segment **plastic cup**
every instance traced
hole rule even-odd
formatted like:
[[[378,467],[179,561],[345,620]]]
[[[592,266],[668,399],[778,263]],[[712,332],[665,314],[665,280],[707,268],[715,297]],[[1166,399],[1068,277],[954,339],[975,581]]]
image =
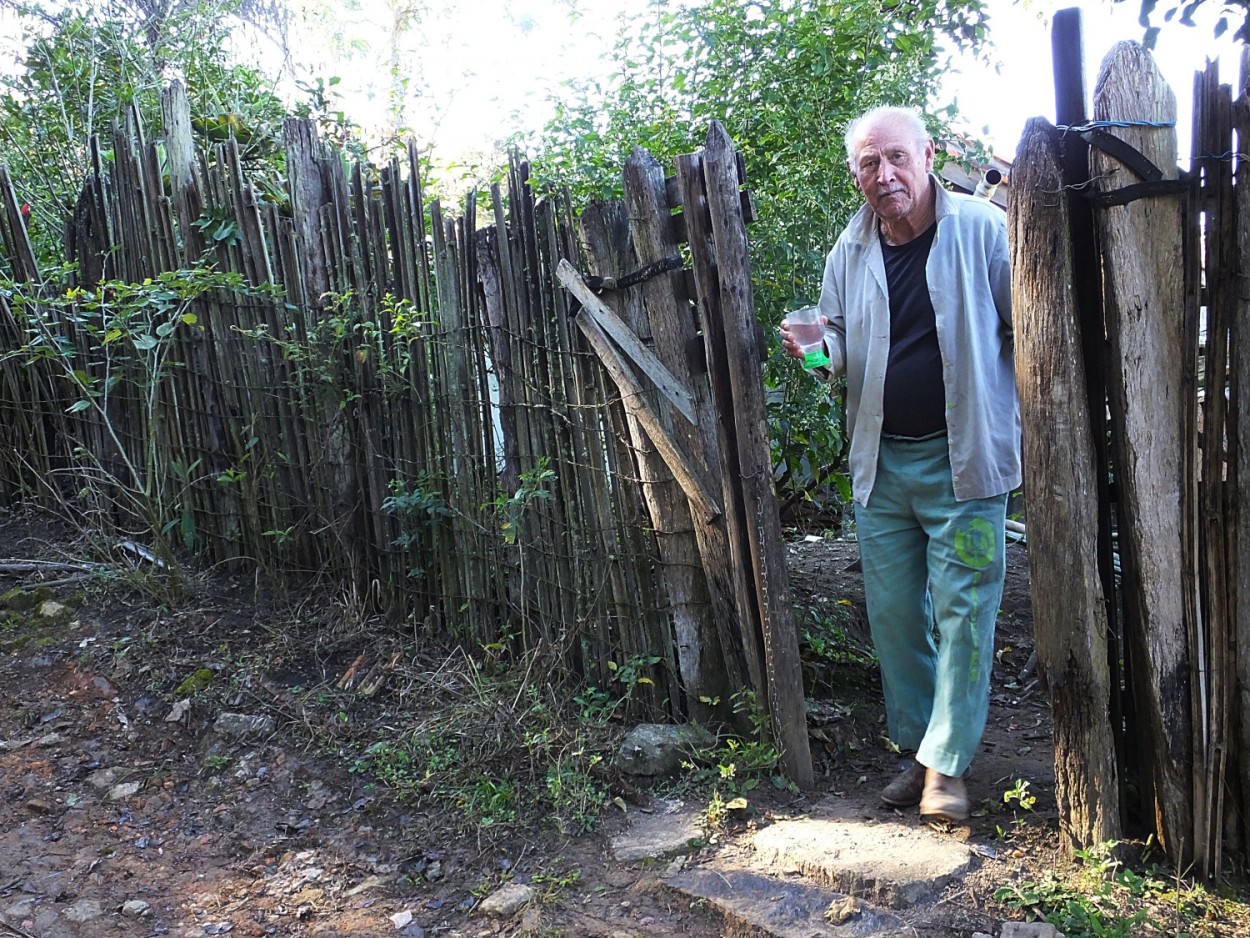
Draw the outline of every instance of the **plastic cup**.
[[[824,344],[825,328],[821,321],[821,317],[817,307],[807,307],[787,313],[783,320],[789,327],[790,333],[798,343],[802,356],[803,367],[809,369],[825,366],[830,363]]]

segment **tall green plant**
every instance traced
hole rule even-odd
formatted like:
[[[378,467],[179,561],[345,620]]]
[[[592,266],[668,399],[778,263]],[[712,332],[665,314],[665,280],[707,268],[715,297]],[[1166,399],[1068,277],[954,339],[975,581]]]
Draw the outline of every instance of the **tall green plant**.
[[[634,146],[643,146],[664,163],[698,146],[710,120],[720,120],[744,155],[759,218],[750,230],[756,309],[764,325],[775,326],[787,311],[816,301],[824,256],[859,201],[846,171],[843,132],[847,120],[877,103],[926,104],[937,85],[945,49],[976,48],[985,36],[986,18],[981,0],[684,0],[650,0],[643,15],[631,20],[614,50],[615,73],[606,86],[590,81],[575,83],[557,104],[556,116],[539,138],[526,144],[536,154],[534,175],[542,183],[569,187],[580,200],[616,195],[621,166]],[[783,486],[800,493],[833,479],[841,460],[844,439],[841,405],[810,381],[797,380],[797,367],[784,359],[777,345],[766,373],[775,458]]]
[[[41,369],[66,390],[67,414],[79,414],[92,431],[72,442],[75,467],[62,472],[61,489],[76,496],[84,513],[100,512],[104,517],[131,519],[140,527],[133,532],[158,545],[163,555],[177,539],[188,549],[196,548],[199,537],[190,503],[190,489],[208,479],[196,459],[187,466],[176,460],[175,425],[180,418],[170,384],[184,365],[180,358],[180,334],[202,331],[199,313],[207,297],[235,295],[274,301],[280,294],[276,287],[250,287],[241,275],[198,267],[163,273],[139,283],[107,280],[92,288],[72,288],[60,294],[50,283],[31,286],[0,277],[0,292],[22,337],[22,345],[0,351],[0,364],[13,360],[32,370]],[[71,420],[64,427],[72,435],[81,425]]]

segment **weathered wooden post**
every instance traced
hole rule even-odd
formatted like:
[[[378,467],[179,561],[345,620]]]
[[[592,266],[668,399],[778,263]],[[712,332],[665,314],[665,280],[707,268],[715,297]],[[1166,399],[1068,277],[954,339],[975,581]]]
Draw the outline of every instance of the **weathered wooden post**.
[[[1181,205],[1174,194],[1100,207],[1097,217],[1104,262],[1107,329],[1112,350],[1109,385],[1117,474],[1126,638],[1132,654],[1130,680],[1135,698],[1146,810],[1153,814],[1159,840],[1176,863],[1188,864],[1194,852],[1193,733],[1189,639],[1197,625],[1193,451],[1193,353],[1187,345],[1184,318]],[[1176,101],[1147,51],[1137,43],[1120,42],[1104,58],[1094,96],[1094,120],[1128,122],[1113,134],[1145,156],[1167,179],[1178,177],[1175,130]],[[1096,148],[1091,173],[1100,194],[1141,180],[1118,159]]]
[[[1098,465],[1090,422],[1067,198],[1063,190],[1056,129],[1040,118],[1028,122],[1014,162],[1009,210],[1017,373],[1023,422],[1025,489],[1030,498],[1029,551],[1037,652],[1040,670],[1050,690],[1054,717],[1056,795],[1063,846],[1068,851],[1121,837],[1118,772],[1111,720],[1113,694],[1108,661],[1106,605],[1098,570]]]
[[[1060,137],[1059,150],[1068,211],[1074,269],[1074,290],[1080,323],[1090,430],[1094,447],[1099,510],[1097,549],[1107,623],[1107,659],[1110,670],[1112,730],[1120,772],[1122,806],[1125,757],[1125,721],[1132,716],[1131,700],[1122,692],[1123,654],[1120,611],[1117,603],[1113,513],[1108,432],[1106,364],[1108,353],[1103,310],[1102,273],[1092,202],[1084,196],[1090,185],[1090,145],[1079,133],[1067,132]],[[1087,124],[1088,116],[1082,13],[1078,8],[1056,11],[1052,29],[1052,57],[1054,69],[1056,118],[1059,126],[1076,127]]]
[[[697,265],[699,251],[714,244],[715,258],[703,257],[705,276],[698,278],[699,298],[704,318],[720,320],[720,347],[708,347],[710,372],[721,415],[728,483],[737,489],[738,504],[725,506],[726,513],[737,512],[748,547],[748,590],[754,601],[763,655],[763,687],[767,690],[769,710],[787,774],[802,787],[811,787],[813,777],[799,658],[769,450],[762,384],[760,339],[754,309],[736,152],[724,127],[713,121],[701,161],[703,198],[690,190],[698,181],[693,173],[682,173],[683,202],[690,214],[687,221]],[[706,218],[695,208],[705,200]],[[705,226],[702,238],[696,234],[696,226]],[[712,363],[713,354],[723,356],[720,362]]]
[[[710,603],[709,585],[699,551],[699,532],[716,526],[692,512],[689,499],[659,447],[667,445],[710,494],[712,480],[699,445],[698,427],[666,401],[654,386],[639,401],[623,396],[646,501],[663,567],[659,575],[668,599],[678,668],[685,693],[686,714],[702,723],[725,719],[733,689],[726,685],[720,644]],[[616,278],[670,256],[652,226],[671,214],[666,203],[651,209],[614,202],[594,204],[581,215],[580,227],[592,273]],[[622,291],[606,291],[602,298],[667,370],[693,406],[695,386],[690,379],[684,336],[674,334],[677,300],[674,290],[681,283],[662,274]],[[590,326],[590,314],[579,314],[576,321],[619,386],[622,378],[628,381],[628,365],[611,365],[611,344],[600,351],[601,338]],[[646,177],[639,170],[649,162],[659,172],[659,163],[642,151],[635,151],[625,167],[626,196],[636,200]],[[645,400],[663,434],[653,440],[640,423],[644,412],[637,406]],[[703,701],[723,700],[723,714]],[[660,173],[659,194],[664,195],[663,177]],[[701,422],[708,415],[689,414]],[[672,275],[684,276],[679,266]],[[582,301],[594,303],[593,294]],[[579,289],[575,279],[569,289]]]

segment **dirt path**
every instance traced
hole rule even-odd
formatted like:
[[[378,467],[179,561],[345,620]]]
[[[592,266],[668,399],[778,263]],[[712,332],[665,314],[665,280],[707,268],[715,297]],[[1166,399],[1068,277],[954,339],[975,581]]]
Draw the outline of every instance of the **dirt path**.
[[[595,834],[570,838],[547,826],[504,834],[492,829],[466,830],[427,800],[396,798],[345,757],[363,734],[418,721],[423,703],[394,682],[373,701],[346,704],[334,684],[362,651],[363,634],[346,622],[340,634],[302,640],[299,616],[276,622],[249,601],[250,584],[219,579],[199,581],[186,600],[159,605],[120,588],[85,590],[74,582],[38,596],[31,609],[12,601],[0,605],[0,685],[9,701],[0,710],[0,935],[63,936],[207,935],[360,936],[385,935],[716,936],[725,927],[705,906],[682,901],[659,883],[660,866],[616,863],[605,845],[624,822],[611,808]],[[1011,863],[1049,863],[1054,826],[1049,714],[1037,686],[1017,679],[1031,648],[1024,551],[1013,547],[990,726],[970,788],[984,811],[960,837],[999,839],[1003,854],[923,916],[932,935],[968,933],[996,920],[985,899]],[[840,685],[835,666],[826,686],[813,688],[822,705],[813,729],[821,792],[836,792],[868,812],[882,811],[875,795],[897,763],[883,745],[879,694],[860,668],[846,668],[858,684]],[[796,606],[837,609],[853,634],[862,604],[852,545],[826,540],[793,546]],[[0,558],[60,558],[71,546],[50,533],[46,519],[0,514]],[[700,855],[735,849],[751,828],[802,812],[813,796],[758,792],[748,818],[710,838]],[[483,914],[479,901],[507,881],[529,883],[539,897],[517,916],[499,920]],[[1002,839],[1002,795],[1021,777],[1039,801],[1025,824]],[[372,638],[373,660],[389,658],[392,647],[416,667],[431,667],[400,634]],[[219,722],[223,712],[261,720],[251,731]],[[0,574],[0,594],[30,579]],[[207,687],[187,686],[206,674]]]

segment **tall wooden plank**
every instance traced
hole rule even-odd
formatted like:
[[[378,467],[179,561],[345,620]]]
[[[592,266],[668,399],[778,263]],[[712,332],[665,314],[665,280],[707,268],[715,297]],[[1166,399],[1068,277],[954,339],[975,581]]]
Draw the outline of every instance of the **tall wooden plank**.
[[[773,481],[761,364],[760,334],[754,310],[745,222],[743,217],[737,154],[725,129],[716,121],[709,129],[703,162],[708,206],[716,253],[719,311],[723,321],[733,400],[732,416],[737,426],[738,482],[742,488],[754,590],[760,610],[769,710],[787,774],[802,787],[811,787],[813,780],[797,634],[790,598],[785,549]]]
[[[716,436],[716,462],[720,467],[723,520],[727,550],[723,564],[728,571],[733,597],[735,633],[732,640],[742,657],[748,679],[745,686],[761,689],[765,686],[764,654],[760,633],[760,613],[754,599],[753,580],[746,543],[746,518],[739,478],[735,422],[725,418],[733,413],[733,399],[730,375],[731,362],[725,347],[725,325],[719,313],[719,293],[715,249],[703,173],[703,154],[692,154],[677,158],[677,176],[683,209],[684,225],[690,247],[709,386],[716,417],[712,423]]]
[[[1233,378],[1230,402],[1230,481],[1234,506],[1235,539],[1232,545],[1234,588],[1234,633],[1238,721],[1235,732],[1237,774],[1244,804],[1250,797],[1250,528],[1250,375],[1250,162],[1242,155],[1235,163],[1234,210],[1235,261],[1229,274],[1234,278],[1233,339],[1231,353]],[[1240,142],[1250,141],[1250,47],[1243,47],[1238,78],[1238,94],[1232,110],[1233,125]]]
[[[1040,671],[1050,689],[1054,719],[1056,795],[1063,846],[1069,852],[1121,837],[1118,771],[1111,718],[1113,700],[1118,691],[1111,683],[1106,639],[1107,617],[1097,555],[1099,464],[1091,429],[1067,200],[1063,197],[1057,130],[1041,118],[1027,123],[1012,169],[1012,196],[1009,206],[1017,376],[1023,425],[1025,489],[1029,494],[1029,555],[1037,653]]]
[[[1193,530],[1193,482],[1186,470],[1193,399],[1187,392],[1183,283],[1175,273],[1183,268],[1181,236],[1182,207],[1178,198],[1166,195],[1099,209],[1097,219],[1104,256],[1107,326],[1112,352],[1109,385],[1120,499],[1120,547],[1124,577],[1125,634],[1134,651],[1132,682],[1139,725],[1136,730],[1146,762],[1140,789],[1160,841],[1174,861],[1186,865],[1194,856],[1193,769],[1189,636],[1197,624]],[[1136,43],[1120,42],[1105,57],[1094,92],[1094,119],[1129,122],[1133,125],[1108,131],[1143,152],[1169,179],[1177,176],[1175,130],[1151,125],[1176,121],[1176,101],[1147,51]],[[1118,159],[1095,149],[1091,174],[1100,193],[1139,181]]]
[[[304,119],[287,118],[282,125],[287,159],[287,173],[295,235],[303,263],[302,297],[293,297],[293,302],[319,308],[322,296],[330,289],[319,219],[321,208],[329,202],[329,187],[323,168],[325,149],[312,122]]]
[[[1095,454],[1095,466],[1107,467],[1110,462],[1107,416],[1106,364],[1108,353],[1103,309],[1102,274],[1095,232],[1093,206],[1083,195],[1090,182],[1090,146],[1078,133],[1065,133],[1060,140],[1062,182],[1066,189],[1072,248],[1075,297],[1079,311],[1089,416]],[[1116,580],[1112,493],[1109,473],[1103,468],[1096,473],[1098,516],[1098,555],[1105,613],[1107,618],[1107,659],[1111,672],[1111,724],[1119,765],[1123,767],[1129,754],[1124,731],[1126,713],[1132,717],[1132,702],[1122,691],[1122,661],[1128,654],[1123,645],[1116,593]],[[1084,125],[1088,118],[1082,12],[1078,7],[1057,11],[1052,25],[1052,48],[1057,124],[1072,127]],[[1120,772],[1121,796],[1124,778]]]
[[[1218,84],[1218,63],[1208,62],[1206,69],[1194,77],[1193,153],[1200,154],[1193,164],[1201,188],[1192,196],[1202,214],[1201,228],[1196,211],[1187,216],[1187,300],[1197,307],[1205,269],[1206,331],[1202,403],[1202,471],[1200,492],[1204,628],[1194,651],[1195,689],[1200,692],[1195,717],[1205,717],[1202,749],[1195,753],[1203,772],[1195,798],[1196,818],[1199,822],[1196,857],[1206,876],[1216,879],[1222,874],[1223,842],[1227,817],[1225,795],[1231,760],[1235,760],[1235,735],[1231,728],[1234,702],[1236,648],[1233,628],[1235,577],[1231,562],[1236,550],[1237,525],[1229,523],[1234,508],[1225,481],[1235,477],[1235,427],[1229,427],[1230,348],[1235,339],[1233,275],[1236,269],[1234,219],[1233,165],[1218,155],[1233,152],[1230,86]]]

